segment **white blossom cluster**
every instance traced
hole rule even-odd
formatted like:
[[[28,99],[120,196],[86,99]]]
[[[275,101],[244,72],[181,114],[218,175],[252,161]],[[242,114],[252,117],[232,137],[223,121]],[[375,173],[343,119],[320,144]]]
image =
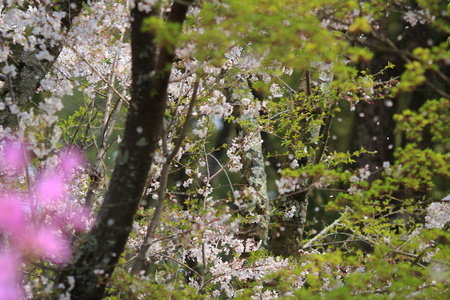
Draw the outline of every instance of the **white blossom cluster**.
[[[280,179],[275,181],[276,185],[277,185],[279,194],[282,195],[290,193],[299,190],[301,187],[301,180],[297,177],[281,177]]]
[[[286,211],[284,215],[286,219],[292,219],[295,215],[295,213],[297,210],[296,206],[293,205],[289,211]]]
[[[44,41],[44,39],[48,39],[52,41],[52,46],[57,42],[63,40],[63,35],[60,34],[61,26],[61,19],[66,16],[64,12],[46,10],[44,5],[37,7],[33,5],[29,5],[27,11],[16,7],[16,3],[9,2],[3,7],[0,20],[0,31],[3,37],[12,39],[13,42],[22,45],[26,51],[31,50],[29,51],[35,50],[38,45],[41,51],[37,53],[37,59],[53,59],[46,48]],[[31,35],[27,32],[31,27],[32,33]]]
[[[143,0],[138,2],[138,9],[141,11],[148,13],[152,10],[152,8],[157,2],[157,0]],[[135,1],[133,1],[132,2],[135,6]]]
[[[235,289],[232,284],[234,280],[244,281],[261,280],[264,276],[281,269],[285,268],[289,268],[289,262],[287,259],[283,259],[271,257],[266,257],[268,258],[261,259],[255,262],[250,266],[246,266],[246,260],[240,259],[234,259],[231,261],[226,261],[221,263],[217,262],[210,272],[218,278],[211,283],[220,283],[220,290],[224,290],[229,298],[236,297],[240,291]]]
[[[436,16],[432,16],[429,11],[430,10],[425,10],[425,11],[421,9],[416,11],[410,9],[401,17],[413,27],[420,23],[421,24],[425,24],[429,22],[430,21],[434,21]]]
[[[333,68],[334,64],[333,63],[317,62],[312,62],[311,65],[315,70],[316,68],[319,75],[319,86],[322,86],[322,84],[328,84],[332,81],[334,76],[333,72]]]
[[[238,150],[241,146],[235,142],[233,142],[231,147],[227,150],[227,155],[230,160],[229,163],[229,168],[230,172],[238,172],[242,169],[243,165],[241,161],[241,156]]]
[[[226,63],[223,67],[224,69],[228,69],[232,67],[233,66],[237,65],[241,57],[243,52],[243,48],[241,47],[232,47],[230,50],[225,53],[225,57],[227,58],[227,62]]]
[[[450,220],[450,203],[446,202],[438,203],[440,202],[433,202],[427,209],[428,214],[425,218],[426,222],[425,226],[428,228],[444,228],[444,227]]]
[[[267,108],[267,101],[263,101],[262,104],[260,101],[256,101],[253,97],[244,97],[241,101],[242,107],[243,105],[243,110],[241,114],[241,119],[253,119],[257,116],[259,116],[259,112],[264,108]]]
[[[208,95],[207,101],[203,102],[199,109],[200,114],[209,116],[213,117],[214,115],[219,118],[228,118],[232,115],[233,111],[233,106],[227,101],[225,96],[218,90],[213,90],[211,95]]]
[[[385,161],[384,163],[383,161],[383,165],[384,171],[387,175],[391,175],[392,173],[392,171],[391,166],[389,161]]]
[[[192,97],[193,91],[193,87],[196,80],[196,74],[188,74],[181,72],[175,65],[172,69],[170,83],[168,87],[168,94],[169,104],[176,103],[178,102],[180,106],[179,111],[181,112],[187,109],[187,105],[179,100],[184,98],[188,98]],[[200,95],[204,94],[204,84],[201,81],[198,94]],[[184,60],[182,64],[183,67],[185,63],[190,63],[190,60]],[[200,98],[200,96],[197,97]]]
[[[328,28],[336,30],[348,30],[350,25],[354,22],[354,18],[360,16],[362,12],[358,9],[353,9],[352,11],[345,13],[343,18],[340,20],[334,20],[330,18],[323,18],[320,24],[321,29],[322,28]],[[330,10],[326,10],[325,13],[328,14],[333,15],[333,11]]]
[[[358,184],[359,182],[367,180],[370,177],[371,173],[367,164],[364,168],[360,168],[358,174],[354,175],[351,176],[349,180],[350,182],[350,186],[347,190],[347,192],[351,195],[355,194],[360,192],[361,190]],[[389,162],[386,162],[382,165],[387,169],[385,170],[390,171],[390,169]]]
[[[275,83],[273,83],[270,87],[270,92],[272,97],[275,98],[281,98],[283,97],[283,93],[279,85]]]
[[[192,133],[196,135],[200,138],[202,139],[206,138],[209,130],[210,120],[204,116],[198,120],[196,124],[196,128],[192,130]]]
[[[287,259],[268,257],[258,259],[250,264],[244,256],[249,253],[256,251],[261,248],[261,242],[257,243],[251,239],[244,241],[238,237],[239,229],[239,220],[231,221],[231,214],[227,213],[220,214],[214,207],[218,202],[209,197],[206,201],[206,210],[199,215],[193,210],[165,210],[165,217],[167,221],[158,228],[146,258],[157,266],[165,264],[169,257],[181,263],[185,263],[188,257],[195,260],[206,267],[205,271],[212,275],[213,279],[209,284],[213,287],[212,294],[217,296],[224,292],[230,298],[238,296],[241,290],[234,283],[260,280],[265,276],[278,270],[292,268]],[[130,251],[137,251],[146,233],[146,222],[133,222],[134,234],[128,242],[127,247]],[[158,271],[154,278],[160,283],[168,281],[173,274],[165,271]],[[199,286],[198,282],[191,277],[189,285],[199,290],[204,287]],[[186,224],[191,229],[181,229],[168,224]],[[164,239],[164,235],[172,233],[173,239]],[[268,293],[261,290],[261,294],[268,295]]]
[[[432,259],[437,253],[438,252],[440,251],[440,248],[438,248],[434,251],[427,251],[425,255],[422,257],[422,261],[426,263],[430,263]]]
[[[54,70],[41,80],[38,92],[45,92],[51,95],[39,103],[38,109],[32,108],[27,111],[20,111],[15,103],[7,103],[12,112],[16,113],[19,119],[19,130],[16,134],[20,136],[26,136],[29,146],[37,156],[41,158],[48,155],[57,148],[57,144],[61,136],[61,130],[58,126],[54,126],[58,120],[57,113],[63,108],[61,99],[67,95],[71,97],[75,88],[80,89],[91,99],[95,98],[95,93],[107,87],[106,80],[113,70],[117,79],[126,89],[129,84],[130,58],[129,44],[122,43],[120,39],[113,38],[112,32],[116,30],[123,35],[129,24],[128,10],[124,4],[114,1],[104,0],[91,3],[92,11],[85,10],[73,20],[71,30],[66,33],[61,26],[61,19],[66,16],[64,12],[50,9],[46,9],[45,5],[51,5],[51,1],[39,1],[27,4],[27,9],[17,6],[15,1],[9,1],[2,9],[0,20],[0,33],[4,39],[11,39],[13,43],[22,45],[25,51],[37,51],[34,59],[37,61],[54,60],[47,48],[61,45],[65,45],[54,66]],[[1,46],[0,61],[5,61],[8,55],[12,55],[9,45],[5,44]],[[45,128],[53,131],[50,135],[50,144],[42,142],[41,134]],[[6,65],[2,72],[15,76],[15,69],[10,65]],[[70,78],[85,77],[90,84],[82,86],[75,80]]]
[[[241,161],[241,155],[247,152],[251,149],[255,149],[261,145],[263,141],[257,134],[251,133],[243,137],[239,136],[234,138],[230,146],[227,151],[227,156],[230,160],[228,164],[229,170],[232,172],[238,172],[242,169],[243,165]]]
[[[256,188],[252,186],[247,186],[245,187],[244,187],[240,190],[235,190],[234,193],[235,200],[234,203],[239,209],[244,209],[247,211],[253,211],[255,206],[255,205],[259,204],[257,202],[261,197],[258,192]],[[259,220],[259,216],[252,215],[255,224]]]
[[[116,2],[105,0],[92,3],[92,10],[97,13],[88,13],[82,14],[75,19],[73,27],[67,36],[67,47],[65,47],[59,57],[57,67],[60,72],[59,74],[69,78],[78,77],[86,78],[92,84],[91,88],[95,88],[96,83],[106,84],[100,77],[107,79],[112,70],[120,83],[126,86],[130,85],[131,57],[131,51],[129,43],[123,43],[120,37],[114,38],[112,32],[117,31],[121,36],[129,26],[128,8],[120,2]],[[105,40],[105,35],[110,38]]]

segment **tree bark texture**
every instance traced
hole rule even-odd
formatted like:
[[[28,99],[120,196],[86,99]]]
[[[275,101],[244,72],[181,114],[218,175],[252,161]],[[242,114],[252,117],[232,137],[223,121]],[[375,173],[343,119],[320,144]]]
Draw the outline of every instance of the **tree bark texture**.
[[[261,143],[252,143],[249,150],[242,154],[241,184],[245,187],[250,187],[254,189],[258,196],[250,199],[244,199],[246,208],[240,211],[244,218],[249,217],[246,221],[241,224],[239,237],[245,241],[251,239],[257,243],[262,241],[263,245],[267,247],[270,216],[270,211],[267,187],[267,177],[265,169],[265,164],[263,151]],[[247,136],[256,141],[262,140],[260,131],[258,128],[258,116],[251,114],[242,114],[243,109],[241,106],[239,114],[240,118],[248,123],[251,126],[238,128],[238,134],[243,137]],[[249,98],[253,98],[253,93],[250,92],[247,84],[244,84],[240,92],[236,96],[241,99],[245,97]]]
[[[167,89],[171,70],[170,66],[174,57],[174,49],[165,45],[154,45],[155,34],[150,31],[143,31],[142,26],[145,19],[154,15],[158,12],[144,13],[136,7],[131,12],[132,79],[131,94],[132,98],[127,118],[123,140],[120,146],[115,168],[103,203],[101,207],[94,227],[75,254],[71,265],[66,268],[60,275],[58,281],[68,287],[67,278],[72,275],[75,280],[75,286],[70,292],[72,299],[101,299],[108,281],[115,268],[119,258],[124,250],[128,237],[132,229],[132,223],[144,190],[147,177],[153,158],[153,154],[157,147],[163,125],[163,117],[166,106]],[[187,11],[191,1],[175,1],[167,22],[182,24],[185,20]]]
[[[396,108],[392,99],[388,98],[384,100],[378,100],[373,103],[361,102],[357,104],[356,109],[355,123],[353,127],[354,131],[353,140],[355,144],[354,149],[356,151],[362,147],[369,151],[376,151],[376,155],[370,154],[363,154],[356,158],[356,164],[358,168],[363,168],[367,167],[374,174],[368,178],[370,183],[379,178],[381,173],[376,171],[382,166],[385,161],[393,162],[393,156],[395,143],[394,139],[395,137],[394,133],[395,125],[393,118]]]
[[[294,217],[288,218],[283,214],[274,217],[273,222],[277,226],[273,228],[270,247],[271,251],[274,256],[291,257],[295,257],[299,255],[299,251],[302,246],[302,238],[307,216],[308,200],[309,192],[306,191],[295,195],[283,197],[277,202],[277,211],[280,212],[290,211],[295,206]],[[314,146],[312,142],[320,136],[321,125],[314,125],[309,119],[302,119],[300,126],[301,130],[300,137],[302,144],[309,148]],[[317,150],[316,157],[312,156],[306,157],[299,162],[300,165],[313,164],[319,161],[322,154],[320,150]],[[305,77],[306,86],[300,89],[306,90],[306,95],[311,96],[311,90],[310,75],[307,71]],[[311,182],[312,178],[302,178],[300,184],[302,188],[306,188]],[[313,119],[321,114],[322,110],[315,108],[311,108],[311,115]],[[327,91],[327,84],[324,84],[323,91]],[[324,136],[328,136],[327,132]],[[326,139],[322,142],[326,143]]]

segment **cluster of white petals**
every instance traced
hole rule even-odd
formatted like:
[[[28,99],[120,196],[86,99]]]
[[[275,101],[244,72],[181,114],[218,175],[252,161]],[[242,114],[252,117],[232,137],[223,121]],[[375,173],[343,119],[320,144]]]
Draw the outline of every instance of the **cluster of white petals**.
[[[444,227],[450,220],[450,203],[446,202],[438,203],[440,202],[433,202],[427,209],[428,214],[425,218],[426,222],[426,227],[431,229],[432,228],[444,228]]]
[[[281,177],[280,179],[275,181],[276,184],[278,188],[278,193],[281,195],[287,194],[298,190],[301,188],[301,182],[299,178],[297,177]]]
[[[435,16],[431,16],[428,10],[415,10],[417,11],[412,10],[408,10],[403,16],[403,19],[407,22],[413,27],[417,25],[418,24],[425,24],[431,20],[432,22],[435,18]]]

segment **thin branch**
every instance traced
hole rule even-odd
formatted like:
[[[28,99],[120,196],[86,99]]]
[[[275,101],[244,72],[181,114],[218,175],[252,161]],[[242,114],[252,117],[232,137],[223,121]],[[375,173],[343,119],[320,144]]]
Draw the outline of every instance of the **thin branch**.
[[[111,90],[125,102],[128,106],[130,105],[129,101],[124,98],[115,88],[110,82],[99,73],[97,69],[92,66],[87,60],[85,57],[80,54],[70,45],[66,43],[64,44],[75,53],[78,57],[80,59],[89,66],[90,69],[104,82],[108,85]]]
[[[170,163],[176,155],[179,150],[180,149],[186,135],[190,120],[192,116],[192,112],[196,102],[200,79],[198,77],[196,81],[195,81],[193,93],[189,106],[185,121],[182,130],[180,134],[176,145],[173,149],[170,155],[166,158],[168,164],[169,163]]]
[[[327,117],[325,126],[324,128],[322,140],[320,141],[320,145],[319,149],[316,154],[314,160],[314,165],[317,165],[320,161],[326,146],[328,140],[331,124],[333,117],[332,113],[333,113],[335,108],[337,104],[337,101],[335,101],[332,106],[331,105],[330,111]]]
[[[328,231],[337,225],[338,225],[342,218],[342,215],[340,218],[336,219],[333,223],[326,227],[318,234],[313,238],[310,240],[302,247],[303,249],[311,247],[312,244],[316,241],[323,237]],[[352,210],[347,206],[344,212],[345,213]]]
[[[144,242],[139,251],[139,253],[132,267],[131,274],[137,274],[141,268],[145,260],[145,257],[157,227],[160,221],[164,204],[167,184],[171,163],[179,149],[180,149],[188,128],[194,105],[196,101],[200,78],[198,78],[195,83],[192,97],[183,127],[178,140],[177,144],[169,155],[168,154],[167,140],[165,138],[165,134],[163,131],[163,150],[166,160],[163,165],[160,178],[160,185],[158,193],[158,200],[150,223],[147,229],[147,233]]]
[[[203,286],[205,280],[205,276],[207,272],[206,256],[205,249],[205,244],[203,241],[201,246],[202,254],[202,267],[203,265],[202,275],[198,278],[200,278],[200,286]]]
[[[90,85],[84,83],[80,80],[75,79],[68,76],[61,71],[57,66],[53,66],[54,69],[58,71],[60,75],[64,77],[66,79],[77,84],[87,88],[88,87],[90,87]],[[104,98],[108,97],[107,96],[101,92],[95,89],[94,88],[94,93]]]
[[[388,38],[386,38],[386,42],[393,48],[402,59],[408,63],[412,63],[411,59],[408,57],[408,53],[405,53],[399,50],[392,40]],[[440,96],[446,98],[446,99],[450,99],[450,95],[445,92],[437,87],[427,79],[424,83],[427,86]],[[445,80],[444,76],[441,72],[437,72],[438,76]],[[412,59],[418,60],[418,59],[411,55]]]
[[[69,148],[72,148],[72,146],[74,143],[77,135],[81,128],[84,123],[84,120],[87,116],[90,110],[90,108],[88,111],[87,109],[83,115],[82,119],[80,121],[79,125],[78,125],[76,130],[72,137],[72,138],[69,144]],[[92,103],[93,105],[93,102]]]
[[[21,157],[25,171],[27,181],[27,185],[29,201],[30,205],[31,215],[32,220],[36,219],[35,218],[34,212],[36,204],[34,201],[32,192],[31,187],[31,180],[28,167],[27,161],[26,150],[24,145],[24,141],[23,140],[20,144]],[[12,78],[10,74],[7,74],[6,77],[8,86],[9,86],[11,98],[12,105],[16,104],[15,93],[14,94],[13,83]],[[4,50],[3,43],[3,39],[1,35],[0,36],[0,48],[3,52]],[[21,124],[19,119],[18,114],[14,114],[17,124]],[[5,63],[7,67],[8,65],[8,61],[6,59]]]
[[[104,158],[108,149],[111,144],[109,146],[105,145],[110,138],[114,129],[117,120],[119,116],[121,106],[125,95],[119,95],[119,99],[113,109],[111,104],[113,96],[113,88],[116,76],[115,73],[115,69],[118,62],[119,53],[116,52],[108,81],[108,91],[106,97],[106,101],[102,123],[102,127],[100,141],[100,146],[97,150],[95,165],[94,164],[93,172],[95,176],[89,185],[85,198],[85,206],[90,208],[95,191],[99,186],[100,182],[102,179],[102,175],[101,166],[103,169],[103,173],[107,172],[106,164],[104,162]],[[121,35],[120,41],[122,41],[124,36],[124,32]],[[125,94],[125,90],[121,92]],[[115,114],[112,116],[112,111]],[[94,143],[95,141],[95,135],[94,137]]]
[[[445,99],[450,99],[450,95],[445,92],[437,87],[432,83],[428,80],[426,80],[425,83],[426,87],[427,86],[434,91],[434,92],[442,97],[447,98]]]
[[[189,267],[189,266],[178,260],[172,257],[162,254],[158,254],[158,255],[166,258],[169,259],[173,260],[173,261],[182,266],[190,271],[194,273],[198,276],[200,277],[200,274],[193,269]]]
[[[211,180],[219,173],[223,170],[226,176],[229,183],[229,185],[233,193],[233,198],[234,196],[234,190],[233,185],[229,177],[229,176],[224,167],[217,158],[213,155],[208,153],[207,156],[208,156],[212,157],[221,168],[220,170],[219,170],[208,179]]]
[[[306,92],[308,97],[310,97],[312,95],[312,91],[311,76],[310,71],[306,71],[306,75],[305,73],[306,79]]]

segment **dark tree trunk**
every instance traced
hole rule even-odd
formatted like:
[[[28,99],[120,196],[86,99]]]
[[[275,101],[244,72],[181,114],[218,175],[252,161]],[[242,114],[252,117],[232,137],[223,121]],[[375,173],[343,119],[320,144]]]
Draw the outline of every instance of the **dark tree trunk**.
[[[108,281],[115,268],[119,258],[123,251],[132,227],[132,223],[144,190],[147,177],[153,158],[153,154],[157,147],[163,124],[163,117],[166,106],[166,93],[170,75],[170,66],[174,57],[174,49],[168,45],[160,45],[159,50],[154,43],[154,33],[142,30],[143,21],[156,13],[146,13],[141,11],[136,7],[131,12],[132,78],[131,94],[132,98],[126,123],[123,141],[120,146],[116,164],[104,202],[100,210],[94,227],[75,254],[71,265],[66,268],[59,276],[57,284],[64,283],[68,288],[67,277],[72,276],[75,280],[75,286],[70,292],[72,299],[101,299]],[[174,2],[168,21],[180,24],[184,22],[189,5],[193,1]]]
[[[357,158],[355,166],[359,168],[368,168],[371,173],[369,184],[380,178],[383,162],[390,162],[391,166],[395,162],[394,153],[396,143],[404,147],[409,142],[403,136],[401,141],[395,140],[395,126],[394,115],[399,110],[408,108],[412,110],[417,110],[429,99],[440,98],[440,91],[447,93],[446,87],[434,72],[426,71],[426,82],[412,91],[405,91],[388,99],[376,99],[371,102],[361,102],[357,104],[352,135],[352,150],[358,150],[362,147],[367,150],[377,152],[373,154],[364,154]],[[405,70],[404,66],[410,58],[404,53],[411,53],[415,48],[420,47],[428,48],[446,41],[447,37],[442,36],[429,25],[419,24],[403,32],[397,32],[392,28],[406,28],[402,23],[405,21],[393,16],[382,25],[377,37],[369,36],[367,40],[374,53],[374,57],[369,64],[361,65],[361,70],[368,69],[370,74],[375,74],[384,68],[389,62],[396,66],[392,69],[386,70],[375,78],[384,81],[400,76]],[[400,200],[413,198],[421,202],[428,191],[419,191],[411,192],[401,188],[392,195]],[[409,225],[414,216],[406,213],[398,213],[390,217],[391,222],[400,221],[404,224]],[[427,134],[425,127],[424,138],[418,145],[421,149],[432,148],[431,135]],[[365,251],[370,253],[373,249],[373,245],[364,243],[360,246]],[[398,201],[393,201],[397,211],[402,208],[402,203]],[[431,84],[437,88],[431,88],[427,82]],[[393,43],[387,43],[388,39]],[[401,39],[396,38],[401,35]]]
[[[362,147],[371,151],[377,151],[376,155],[364,154],[355,160],[358,168],[364,168],[367,164],[371,172],[375,172],[386,161],[392,163],[394,159],[393,155],[395,146],[394,135],[395,124],[393,117],[398,107],[409,107],[413,110],[418,109],[426,100],[440,97],[438,93],[425,84],[414,91],[400,94],[392,98],[381,100],[374,100],[373,103],[361,102],[356,106],[355,124],[352,136],[353,143],[352,150],[358,150]],[[384,22],[375,36],[368,36],[367,45],[374,51],[374,58],[367,64],[360,65],[361,70],[368,69],[370,74],[375,74],[384,68],[389,62],[396,66],[392,69],[388,69],[375,78],[385,81],[395,77],[399,77],[405,70],[404,66],[406,62],[404,53],[409,53],[418,47],[429,47],[444,42],[447,38],[428,25],[419,24],[403,32],[398,32],[399,28],[405,28],[402,19],[393,15]],[[426,72],[427,80],[445,93],[447,86],[443,85],[433,72]],[[430,146],[431,142],[426,137],[420,146],[424,148]],[[379,178],[380,171],[369,177],[369,183]],[[391,40],[397,51],[389,44],[384,40]],[[403,103],[407,98],[410,103]],[[396,38],[401,35],[401,39]]]
[[[369,168],[372,174],[369,178],[369,182],[372,182],[380,177],[381,174],[380,169],[385,161],[392,163],[395,143],[394,136],[395,123],[393,118],[396,108],[395,101],[389,98],[384,100],[377,100],[373,103],[361,102],[357,104],[354,128],[354,151],[361,150],[361,147],[369,151],[376,151],[376,154],[363,154],[355,160],[358,168]]]

